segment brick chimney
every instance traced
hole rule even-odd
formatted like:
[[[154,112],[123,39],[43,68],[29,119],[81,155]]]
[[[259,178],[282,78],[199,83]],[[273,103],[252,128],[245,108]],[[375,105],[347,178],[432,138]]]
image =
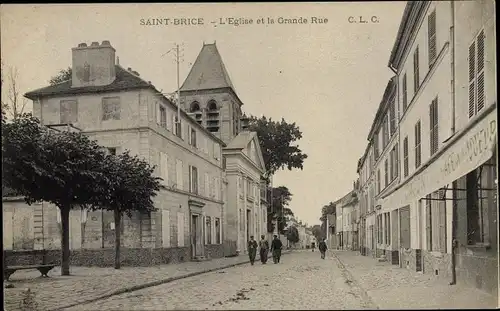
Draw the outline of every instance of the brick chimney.
[[[105,40],[100,44],[97,42],[92,42],[90,46],[85,43],[80,43],[78,47],[72,48],[72,87],[99,86],[109,85],[113,82],[116,76],[115,71],[115,50],[111,45],[109,41]]]

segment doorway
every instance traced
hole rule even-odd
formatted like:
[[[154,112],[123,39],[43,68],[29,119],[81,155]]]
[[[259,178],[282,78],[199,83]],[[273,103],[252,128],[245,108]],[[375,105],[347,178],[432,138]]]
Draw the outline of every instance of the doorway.
[[[197,255],[197,241],[198,235],[197,237],[198,221],[198,215],[192,214],[191,219],[191,237],[192,255],[193,257]]]

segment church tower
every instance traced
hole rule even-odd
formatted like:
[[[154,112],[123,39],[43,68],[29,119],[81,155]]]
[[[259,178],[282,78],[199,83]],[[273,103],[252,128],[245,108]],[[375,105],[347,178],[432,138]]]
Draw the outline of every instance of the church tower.
[[[204,44],[187,77],[180,89],[181,107],[193,117],[202,125],[222,140],[227,144],[244,129],[246,120],[242,113],[241,107],[243,104],[237,95],[233,85],[215,43],[209,44]]]

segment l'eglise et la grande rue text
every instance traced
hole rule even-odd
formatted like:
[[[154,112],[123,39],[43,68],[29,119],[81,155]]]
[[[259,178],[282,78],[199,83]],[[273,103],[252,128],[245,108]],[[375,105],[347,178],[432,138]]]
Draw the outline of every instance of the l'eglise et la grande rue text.
[[[296,18],[276,17],[261,17],[257,19],[247,18],[235,18],[233,17],[219,18],[219,24],[223,25],[227,24],[237,26],[241,25],[264,24],[324,24],[328,23],[328,18],[314,16],[309,18],[300,17]]]

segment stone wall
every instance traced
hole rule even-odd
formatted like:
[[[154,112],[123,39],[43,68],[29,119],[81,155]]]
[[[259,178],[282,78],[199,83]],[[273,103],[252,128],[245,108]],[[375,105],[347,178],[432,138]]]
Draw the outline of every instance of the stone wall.
[[[423,271],[426,274],[430,274],[448,279],[451,281],[451,254],[435,252],[422,251],[422,255]],[[414,270],[416,272],[416,266]]]
[[[189,247],[173,247],[171,248],[154,248],[150,249],[144,248],[121,248],[121,262],[122,266],[150,266],[163,264],[178,263],[191,260]],[[19,265],[31,265],[44,263],[44,256],[46,264],[55,264],[59,265],[61,262],[61,251],[57,250],[34,250],[30,251],[4,251],[4,258],[6,266]],[[115,249],[111,248],[105,249],[83,249],[71,251],[70,264],[76,266],[86,266],[109,267],[114,266]]]
[[[496,295],[498,294],[498,263],[496,255],[487,251],[471,251],[467,253],[465,252],[457,255],[456,269],[457,281],[460,285],[460,283],[483,290],[491,294]]]
[[[212,259],[216,258],[220,258],[224,257],[224,245],[222,244],[211,244],[203,246],[205,247],[205,253],[206,257]]]

